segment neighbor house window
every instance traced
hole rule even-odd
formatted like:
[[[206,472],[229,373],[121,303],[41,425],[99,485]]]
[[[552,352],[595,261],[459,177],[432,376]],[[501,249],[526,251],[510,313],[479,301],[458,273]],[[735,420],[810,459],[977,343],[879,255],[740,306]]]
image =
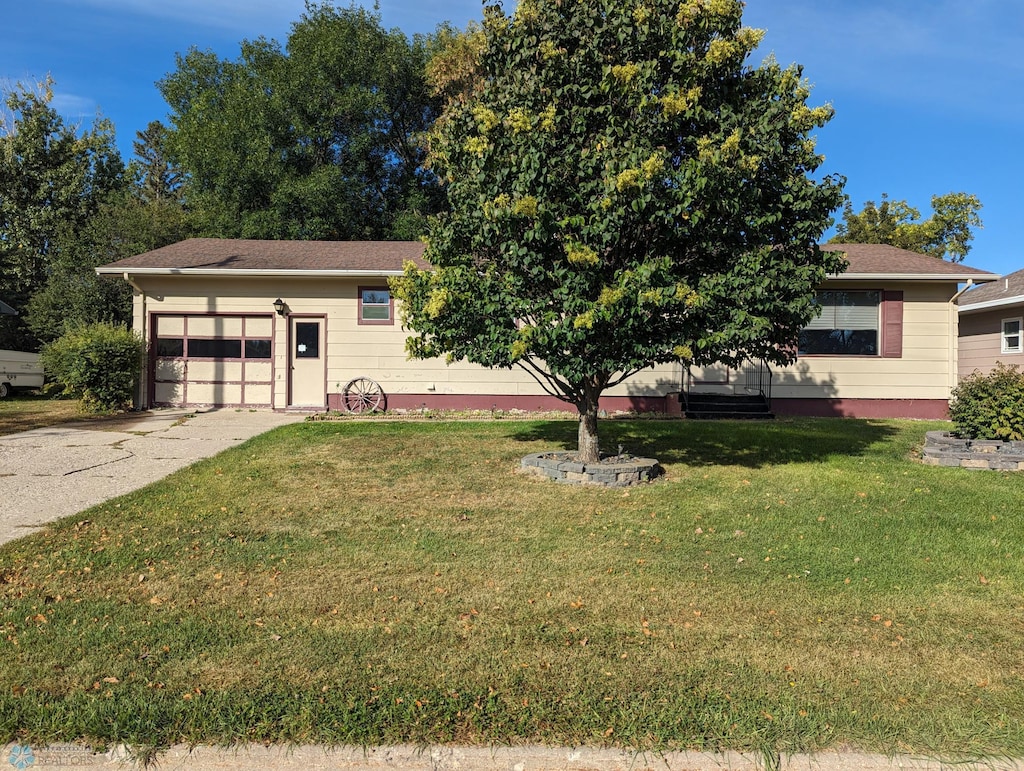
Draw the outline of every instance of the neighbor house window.
[[[1001,347],[1001,353],[1020,353],[1024,352],[1024,346],[1022,346],[1022,318],[1005,319],[1002,320]]]
[[[363,324],[393,324],[394,314],[394,306],[390,291],[387,287],[359,287],[359,310],[358,323]]]
[[[874,290],[824,290],[815,293],[815,302],[821,309],[821,314],[802,330],[799,337],[798,353],[804,355],[836,355],[879,356],[881,292]]]

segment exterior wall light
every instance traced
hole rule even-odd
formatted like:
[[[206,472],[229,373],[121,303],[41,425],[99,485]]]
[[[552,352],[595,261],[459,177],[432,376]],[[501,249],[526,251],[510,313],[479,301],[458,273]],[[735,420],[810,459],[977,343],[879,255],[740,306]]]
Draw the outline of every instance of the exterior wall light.
[[[274,309],[279,316],[284,316],[285,310],[285,304],[281,298],[277,298],[273,303]]]

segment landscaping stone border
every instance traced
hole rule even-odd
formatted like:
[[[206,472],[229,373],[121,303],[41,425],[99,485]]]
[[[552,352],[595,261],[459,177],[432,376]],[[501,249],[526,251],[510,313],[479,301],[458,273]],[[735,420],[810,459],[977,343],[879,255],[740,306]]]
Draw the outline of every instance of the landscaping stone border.
[[[922,453],[922,462],[928,465],[987,470],[1014,471],[1024,471],[1024,441],[982,440],[974,440],[955,437],[944,431],[931,431],[926,433],[926,440]]]
[[[636,458],[626,455],[613,456],[604,458],[598,463],[586,464],[579,462],[574,453],[564,452],[542,452],[525,456],[521,463],[521,470],[529,474],[546,477],[565,484],[588,484],[619,487],[626,487],[650,481],[664,473],[657,460],[648,458]]]

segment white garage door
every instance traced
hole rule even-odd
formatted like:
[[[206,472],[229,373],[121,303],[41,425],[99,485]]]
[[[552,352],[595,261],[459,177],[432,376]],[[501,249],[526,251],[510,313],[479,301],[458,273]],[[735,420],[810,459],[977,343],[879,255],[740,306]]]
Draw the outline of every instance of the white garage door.
[[[171,315],[160,314],[153,317],[152,402],[155,406],[241,406],[264,407],[271,405],[273,376],[272,349],[273,317],[268,315],[191,314]]]

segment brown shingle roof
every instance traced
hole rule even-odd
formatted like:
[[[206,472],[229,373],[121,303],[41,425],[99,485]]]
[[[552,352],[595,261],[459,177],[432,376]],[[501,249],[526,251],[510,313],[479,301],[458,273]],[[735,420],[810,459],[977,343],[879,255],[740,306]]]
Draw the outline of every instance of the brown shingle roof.
[[[845,252],[849,263],[847,270],[842,275],[850,277],[866,274],[874,276],[887,275],[948,277],[952,280],[958,278],[990,281],[996,278],[995,274],[960,264],[948,262],[928,255],[924,255],[884,244],[846,244],[830,243],[821,245],[821,250]]]
[[[103,266],[97,270],[104,273],[117,273],[137,271],[211,271],[230,270],[242,272],[255,271],[277,272],[308,271],[379,273],[401,272],[404,262],[411,261],[422,267],[428,267],[422,258],[425,246],[422,242],[289,241],[198,238],[183,241]]]
[[[399,273],[405,262],[412,261],[423,269],[430,266],[423,260],[424,244],[410,241],[284,241],[199,238],[183,241],[97,268],[100,273],[147,272],[215,272],[226,271],[278,273],[282,272]],[[849,263],[844,277],[901,275],[906,277],[994,280],[996,276],[981,270],[886,245],[860,244],[824,244],[821,249],[845,252]]]
[[[997,281],[969,291],[963,294],[958,302],[961,308],[978,303],[1003,302],[1010,303],[1016,301],[1024,302],[1024,270],[1020,270],[1013,273],[1005,275]]]

